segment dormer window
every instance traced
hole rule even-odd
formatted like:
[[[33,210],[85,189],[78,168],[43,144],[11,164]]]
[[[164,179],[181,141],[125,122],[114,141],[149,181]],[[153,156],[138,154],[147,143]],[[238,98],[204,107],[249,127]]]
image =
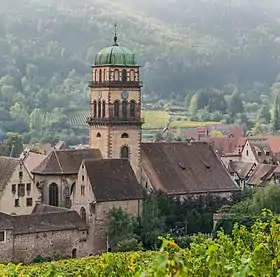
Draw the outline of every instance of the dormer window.
[[[270,154],[270,152],[268,151],[266,151],[266,156],[269,156]]]
[[[258,156],[261,156],[261,152],[259,150],[258,152]]]

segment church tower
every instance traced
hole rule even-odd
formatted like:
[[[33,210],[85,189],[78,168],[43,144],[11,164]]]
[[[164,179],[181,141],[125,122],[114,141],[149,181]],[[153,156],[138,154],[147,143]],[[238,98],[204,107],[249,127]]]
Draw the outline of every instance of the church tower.
[[[136,61],[135,54],[118,44],[116,32],[115,31],[114,44],[101,50],[96,56],[94,64],[92,67],[92,80],[89,86],[91,90],[90,103],[90,115],[87,119],[90,129],[90,148],[99,148],[104,158],[124,158],[129,159],[138,180],[140,183],[141,169],[140,165],[141,159],[141,139],[142,137],[141,126],[143,122],[141,119],[141,91],[142,83],[139,78],[139,66]]]

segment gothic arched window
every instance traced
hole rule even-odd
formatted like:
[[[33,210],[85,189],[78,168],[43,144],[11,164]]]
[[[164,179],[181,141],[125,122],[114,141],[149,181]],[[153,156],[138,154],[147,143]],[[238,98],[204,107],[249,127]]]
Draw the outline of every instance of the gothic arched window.
[[[101,116],[101,101],[98,101],[98,118],[102,117]]]
[[[58,185],[54,183],[52,183],[49,187],[49,205],[54,206],[58,206]]]
[[[123,83],[127,82],[127,72],[124,68],[122,71],[122,81]]]
[[[114,117],[117,118],[119,117],[119,102],[120,101],[116,100],[114,102]]]
[[[81,207],[80,211],[80,215],[84,222],[86,222],[86,211],[84,207]]]
[[[135,102],[136,101],[132,100],[130,102],[130,117],[135,117]]]
[[[103,100],[102,105],[102,117],[104,118],[106,115],[106,104],[105,100]]]
[[[127,101],[124,100],[122,103],[122,115],[125,120],[127,117]]]
[[[100,136],[102,135],[98,132],[96,136],[98,138],[102,137]]]
[[[102,82],[102,70],[100,68],[99,73],[99,82]]]
[[[96,117],[97,113],[97,104],[96,100],[94,100],[93,105],[93,116]]]
[[[120,158],[124,159],[128,159],[129,157],[129,150],[128,146],[122,146],[120,153]]]
[[[121,136],[121,138],[129,138],[129,135],[127,133],[123,133]]]

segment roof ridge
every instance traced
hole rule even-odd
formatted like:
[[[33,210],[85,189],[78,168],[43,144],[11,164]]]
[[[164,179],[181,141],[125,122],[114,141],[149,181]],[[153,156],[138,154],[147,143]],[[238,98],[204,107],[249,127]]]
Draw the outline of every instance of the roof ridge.
[[[61,171],[61,173],[63,173],[63,169],[58,157],[57,152],[56,154],[56,150],[54,150],[54,153],[56,158]]]

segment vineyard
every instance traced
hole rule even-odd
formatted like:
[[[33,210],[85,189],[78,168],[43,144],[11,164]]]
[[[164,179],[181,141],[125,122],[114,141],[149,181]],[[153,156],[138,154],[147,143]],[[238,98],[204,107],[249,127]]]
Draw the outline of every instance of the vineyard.
[[[188,128],[199,127],[211,124],[220,124],[215,122],[199,122],[179,120],[175,117],[170,115],[168,111],[160,111],[142,110],[142,116],[145,122],[143,126],[143,130],[150,130],[161,129],[165,128],[170,121],[171,121],[170,127],[175,129],[180,128],[186,129]],[[86,117],[90,115],[88,111],[82,111],[78,112],[71,113],[68,117],[70,124],[75,127],[83,127],[83,126],[87,128]]]
[[[162,249],[158,252],[107,253],[100,256],[81,259],[76,259],[25,266],[21,265],[0,265],[0,277],[7,277],[15,276],[24,277],[84,277],[100,277],[104,276],[113,277],[128,277],[132,276],[145,277],[177,277],[232,277],[244,276],[261,277],[280,277],[280,216],[274,216],[269,212],[265,212],[262,217],[267,219],[256,221],[250,231],[243,226],[236,225],[231,236],[226,235],[222,232],[219,232],[217,238],[207,239],[201,235],[194,236],[191,244],[188,249],[182,249],[170,239],[162,239]]]

